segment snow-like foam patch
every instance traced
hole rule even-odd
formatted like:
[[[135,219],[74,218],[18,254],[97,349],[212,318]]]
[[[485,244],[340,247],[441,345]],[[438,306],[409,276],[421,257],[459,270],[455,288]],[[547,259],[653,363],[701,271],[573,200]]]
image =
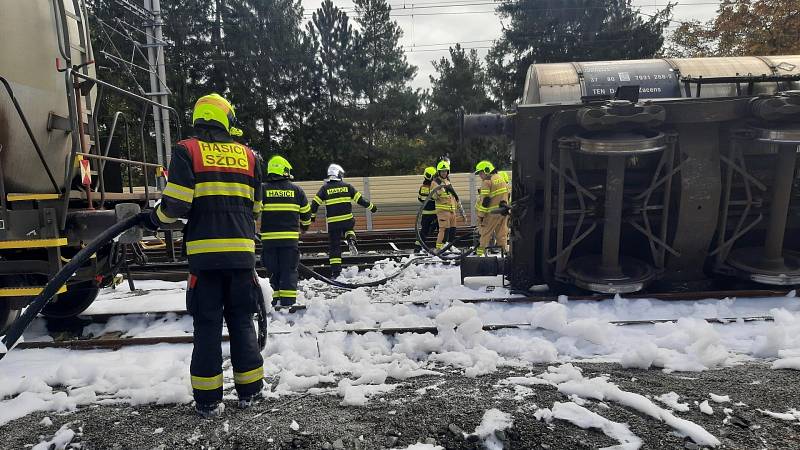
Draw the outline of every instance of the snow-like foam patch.
[[[496,437],[496,432],[505,430],[513,426],[513,420],[510,414],[504,412],[494,408],[486,411],[483,416],[480,424],[478,425],[473,434],[478,436],[482,440],[484,447],[488,450],[502,450],[504,447],[503,442]]]
[[[553,418],[567,421],[583,429],[593,428],[597,428],[607,436],[618,441],[620,445],[614,447],[623,450],[635,450],[641,447],[642,443],[640,438],[631,432],[627,424],[614,422],[595,413],[573,402],[567,402],[563,403],[557,402],[553,404],[550,416]]]

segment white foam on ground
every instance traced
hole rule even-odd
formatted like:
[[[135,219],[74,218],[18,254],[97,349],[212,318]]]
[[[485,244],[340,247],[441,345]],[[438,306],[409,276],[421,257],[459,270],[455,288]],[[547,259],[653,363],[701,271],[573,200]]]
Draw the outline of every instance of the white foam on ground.
[[[442,365],[458,368],[465,376],[478,377],[502,367],[584,360],[618,362],[628,367],[699,371],[737,363],[748,359],[779,358],[772,367],[800,369],[800,301],[793,297],[713,300],[681,302],[618,298],[599,302],[570,301],[565,297],[556,303],[515,304],[463,303],[455,299],[509,296],[508,290],[499,286],[490,292],[460,285],[459,268],[446,265],[414,266],[386,285],[376,289],[334,290],[313,280],[300,281],[301,300],[309,308],[296,314],[275,313],[270,323],[270,331],[284,333],[271,336],[264,354],[267,377],[279,380],[272,394],[282,395],[316,389],[338,392],[346,404],[360,405],[402,380],[417,376],[439,374]],[[113,351],[13,350],[0,365],[0,425],[36,410],[61,411],[92,403],[179,403],[191,401],[188,374],[191,345],[158,345]],[[137,287],[150,292],[131,292],[124,283],[115,290],[104,290],[88,312],[101,313],[182,310],[185,306],[185,282],[137,281]],[[191,318],[169,316],[156,320],[139,317],[114,318],[105,325],[88,327],[93,335],[113,331],[129,336],[185,335],[191,332]],[[535,377],[521,377],[510,383],[529,386],[540,384],[561,385],[581,373],[574,366]],[[387,336],[378,331],[359,335],[328,331],[362,328],[413,327],[433,327],[438,333],[401,333]],[[344,276],[354,282],[378,279],[395,272],[400,263],[391,261],[363,272],[350,271]],[[774,322],[733,323],[725,326],[704,322],[705,317],[737,317],[766,314],[776,317]],[[674,323],[615,326],[612,320],[675,319]],[[527,324],[527,328],[483,331],[486,324]],[[43,328],[26,333],[26,340],[42,338]],[[266,297],[272,294],[265,280],[260,280]],[[683,410],[676,404],[666,404],[677,411]],[[430,302],[424,306],[410,304],[421,301]],[[616,395],[612,389],[604,395]]]
[[[630,431],[627,424],[614,422],[599,415],[573,402],[567,402],[563,403],[557,402],[552,405],[551,416],[553,418],[567,421],[583,429],[596,428],[600,430],[607,436],[618,441],[620,445],[615,448],[629,450],[635,450],[641,447],[642,443],[640,438]]]
[[[481,422],[476,428],[473,434],[477,435],[482,440],[484,447],[488,450],[502,450],[504,447],[503,442],[497,438],[495,432],[505,430],[513,426],[513,420],[510,414],[504,412],[494,408],[486,411],[483,416]]]

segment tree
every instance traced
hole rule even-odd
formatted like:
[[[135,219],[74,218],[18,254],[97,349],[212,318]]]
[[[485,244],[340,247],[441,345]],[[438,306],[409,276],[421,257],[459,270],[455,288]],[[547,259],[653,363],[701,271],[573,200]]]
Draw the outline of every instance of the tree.
[[[721,3],[716,18],[705,23],[694,21],[683,23],[674,31],[667,53],[671,56],[682,57],[768,55],[797,54],[800,50],[800,42],[797,30],[800,30],[800,0],[730,0]]]
[[[224,48],[221,62],[225,70],[227,90],[230,101],[236,106],[238,119],[248,141],[266,158],[280,150],[278,145],[287,131],[283,126],[285,114],[289,114],[288,106],[298,93],[298,84],[294,78],[302,66],[305,49],[301,32],[302,10],[299,0],[226,0],[227,10],[223,11]]]
[[[484,158],[491,159],[499,164],[505,162],[508,152],[507,147],[499,139],[481,140],[466,143],[466,148],[461,149],[458,122],[458,110],[468,114],[489,112],[498,108],[496,104],[488,95],[488,77],[476,50],[466,51],[458,44],[449,48],[449,58],[443,57],[437,61],[432,61],[436,74],[430,77],[432,87],[427,102],[428,106],[426,116],[428,125],[430,156],[428,163],[432,163],[434,158],[448,153],[455,170],[467,170],[473,166],[476,160]]]
[[[355,64],[351,73],[354,93],[357,97],[361,111],[358,122],[362,139],[362,160],[359,168],[367,175],[380,173],[390,168],[390,150],[400,141],[413,137],[416,128],[420,131],[421,103],[420,93],[411,89],[409,85],[416,72],[416,68],[408,63],[399,41],[403,34],[399,25],[389,17],[391,8],[385,0],[354,0],[359,30],[356,34],[353,45]]]
[[[522,94],[527,70],[531,64],[576,61],[634,59],[653,58],[661,48],[664,40],[663,33],[671,18],[673,5],[669,4],[663,9],[646,17],[631,5],[631,0],[503,0],[496,10],[508,23],[500,38],[493,46],[487,56],[488,71],[492,84],[492,92],[505,108],[509,108]]]

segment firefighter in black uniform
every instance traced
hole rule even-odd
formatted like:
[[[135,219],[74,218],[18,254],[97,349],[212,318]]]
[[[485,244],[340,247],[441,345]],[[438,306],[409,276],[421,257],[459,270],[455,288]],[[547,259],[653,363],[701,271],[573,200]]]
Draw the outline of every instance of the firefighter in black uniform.
[[[420,220],[420,236],[424,239],[431,235],[437,227],[437,218],[435,204],[434,200],[426,200],[430,193],[432,180],[436,175],[436,167],[426,167],[423,174],[424,178],[418,192],[418,202],[425,202],[423,207],[422,216]],[[419,241],[415,241],[415,252],[419,253],[423,250]]]
[[[301,230],[306,231],[311,222],[311,208],[303,190],[290,181],[292,166],[286,159],[280,156],[274,156],[267,162],[267,176],[263,188],[263,202],[261,222],[262,262],[269,275],[274,292],[272,305],[286,307],[294,305],[297,294],[299,251],[298,245]]]
[[[182,218],[189,219],[183,231],[185,251],[187,255],[190,273],[187,289],[187,309],[194,319],[194,343],[190,371],[196,412],[206,418],[216,416],[223,394],[222,322],[224,317],[229,333],[234,380],[240,407],[247,407],[262,394],[263,361],[257,341],[253,318],[261,293],[255,273],[255,223],[261,211],[261,164],[251,149],[234,141],[231,136],[235,112],[230,103],[216,93],[198,98],[193,111],[194,137],[179,142],[173,147],[168,182],[162,194],[162,201],[154,211],[141,213],[141,221],[146,228],[154,229]]]
[[[320,206],[326,206],[326,219],[329,237],[329,260],[332,278],[340,275],[342,261],[341,257],[342,253],[341,245],[343,239],[347,240],[351,253],[355,251],[355,233],[353,229],[355,224],[351,203],[355,202],[374,213],[378,208],[373,204],[351,185],[343,181],[344,170],[339,164],[331,164],[328,168],[326,181],[311,202],[311,217],[313,221]]]

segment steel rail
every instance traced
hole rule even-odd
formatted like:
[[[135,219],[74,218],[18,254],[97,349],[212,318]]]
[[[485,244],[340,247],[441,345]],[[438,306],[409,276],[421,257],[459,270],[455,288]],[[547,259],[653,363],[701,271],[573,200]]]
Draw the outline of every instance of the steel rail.
[[[101,338],[58,341],[40,341],[24,342],[17,344],[16,349],[65,348],[75,350],[104,349],[117,349],[130,346],[144,346],[162,344],[188,344],[193,343],[193,335],[180,336],[115,338]],[[412,327],[394,327],[342,328],[315,330],[289,330],[268,332],[267,336],[306,335],[313,335],[337,333],[351,333],[361,335],[371,333],[380,333],[385,335],[439,333],[439,327],[431,325]],[[765,322],[774,321],[774,317],[767,315],[754,316],[701,318],[706,322],[721,325],[725,325],[738,323]],[[677,322],[680,318],[674,319],[639,319],[608,321],[609,324],[617,326],[635,326]],[[508,323],[504,324],[486,324],[481,327],[485,331],[496,331],[510,329],[548,330],[541,327],[535,327],[528,323]],[[229,335],[222,335],[222,341],[229,341]]]

